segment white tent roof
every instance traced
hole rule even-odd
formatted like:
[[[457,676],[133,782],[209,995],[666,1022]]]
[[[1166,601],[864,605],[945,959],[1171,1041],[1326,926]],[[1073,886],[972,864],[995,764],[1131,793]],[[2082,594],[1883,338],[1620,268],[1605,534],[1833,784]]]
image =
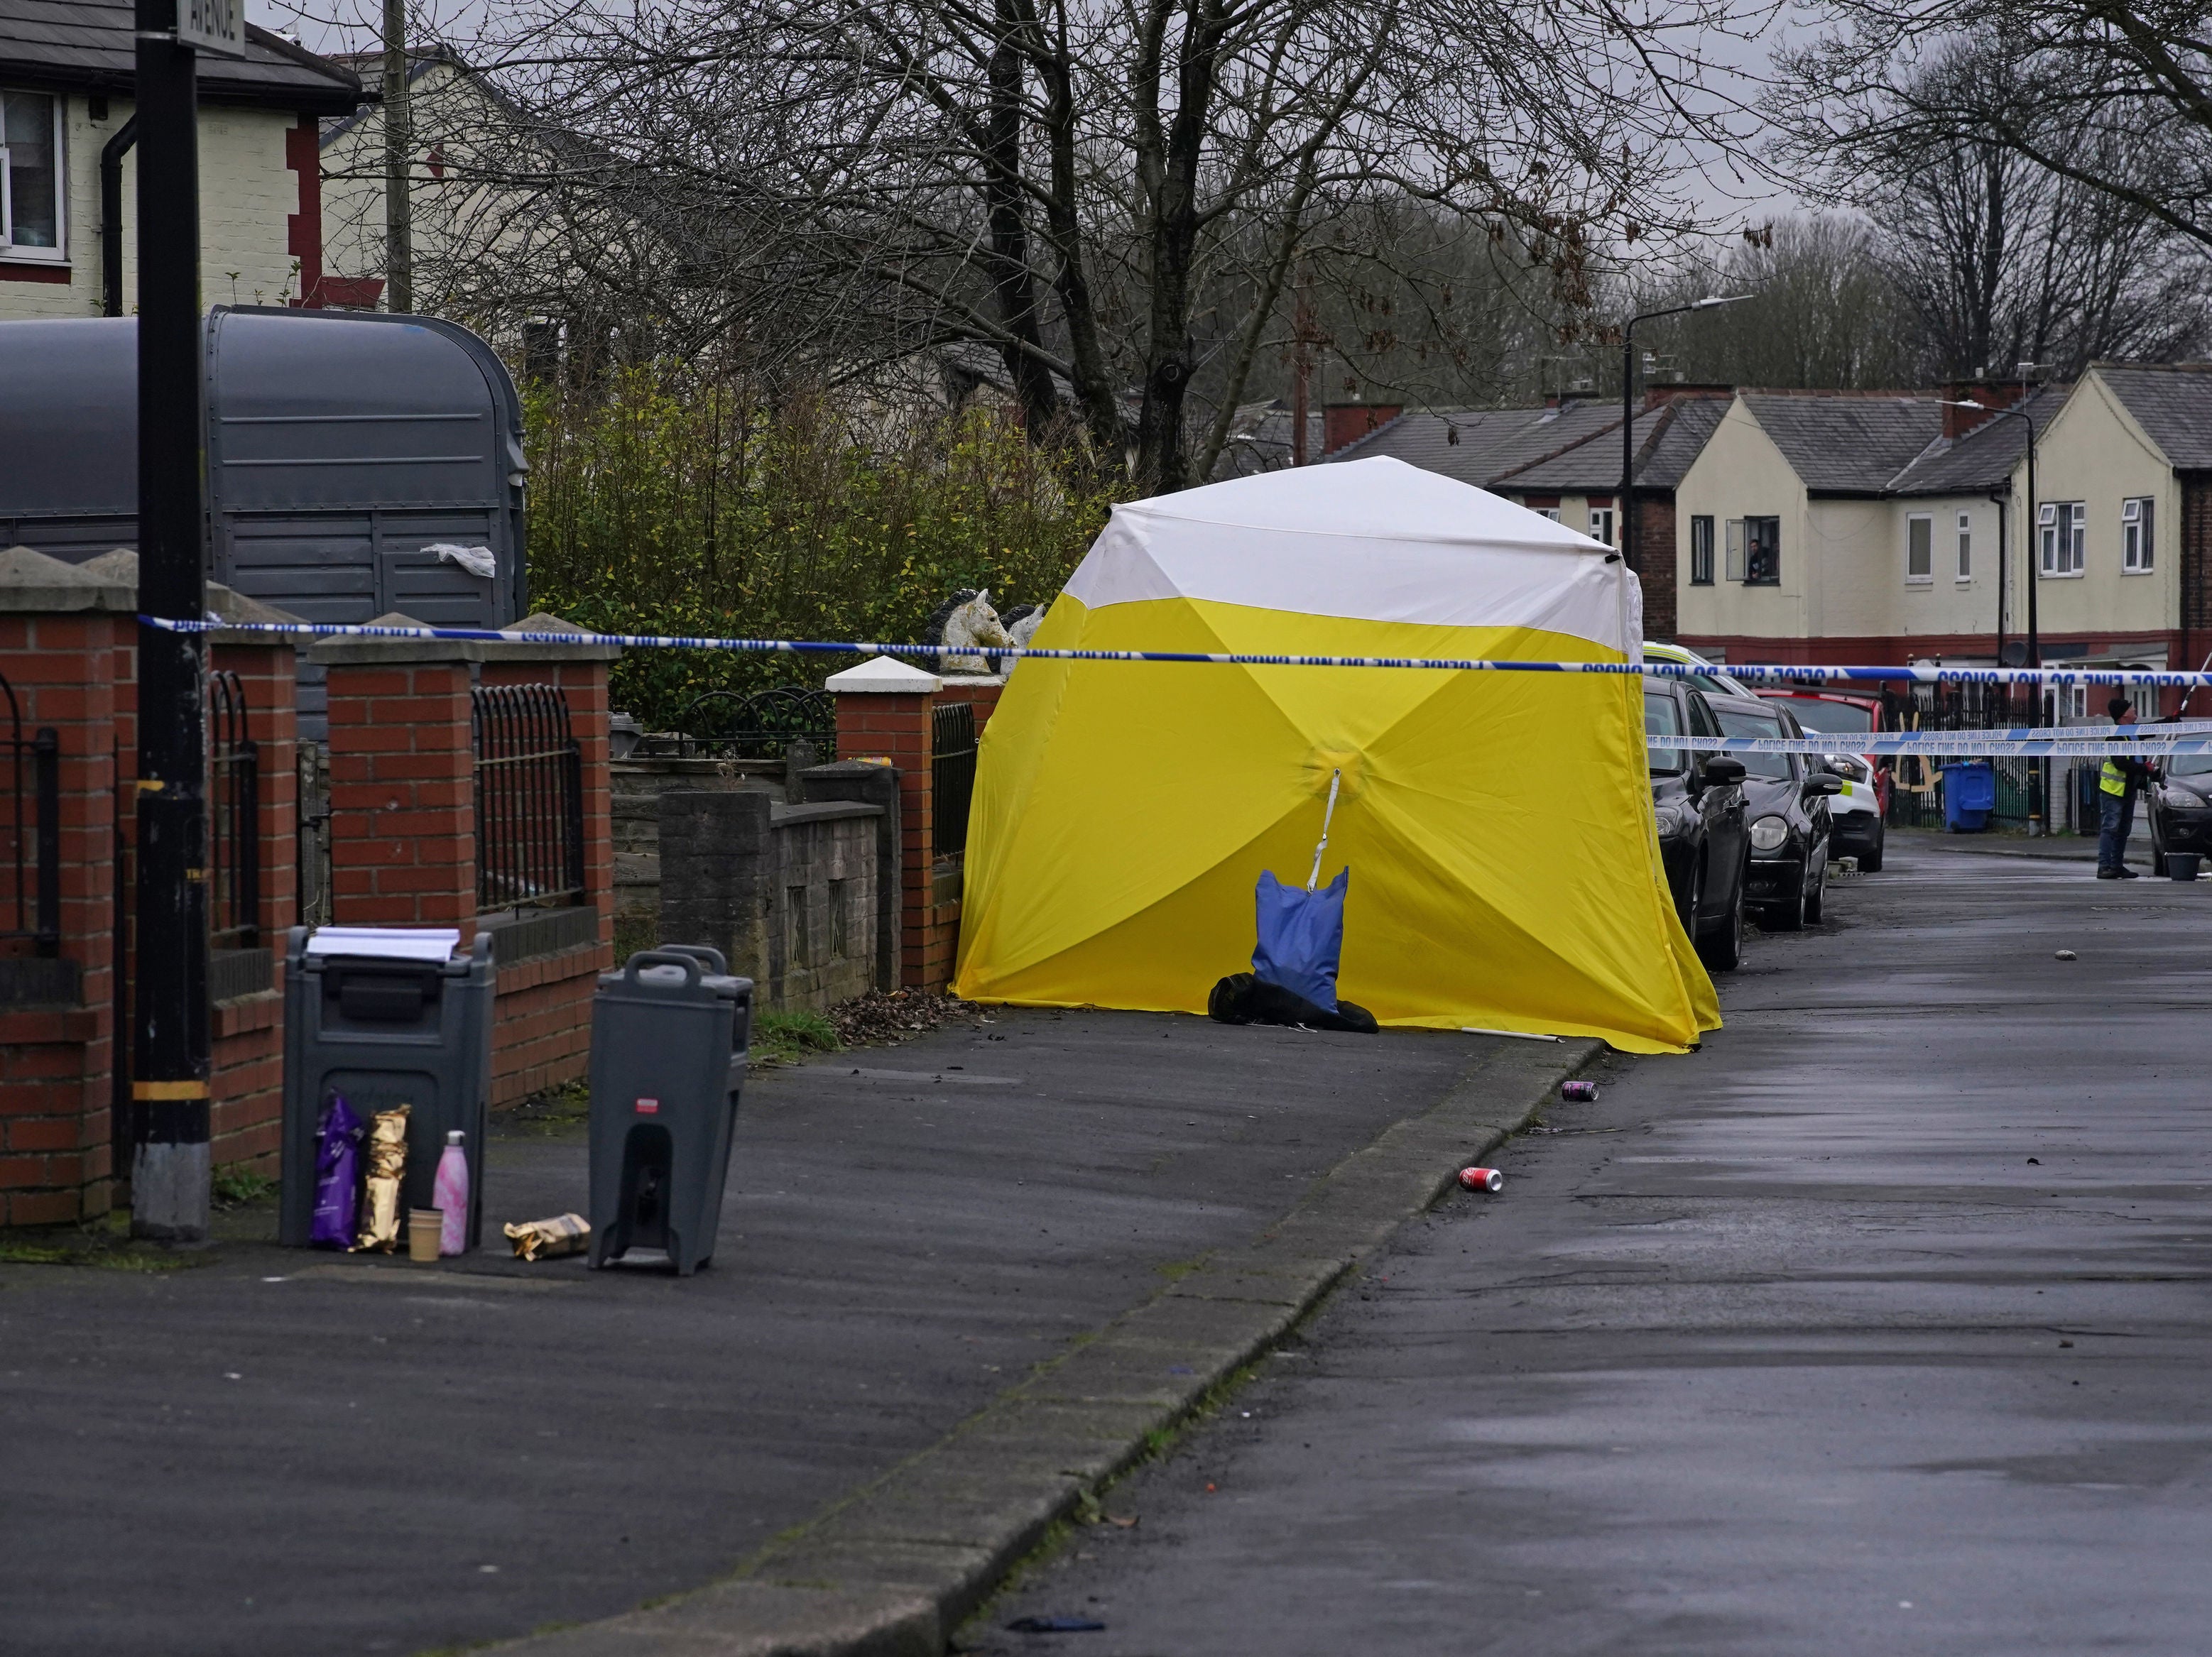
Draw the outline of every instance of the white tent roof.
[[[1119,506],[1066,589],[1087,608],[1177,597],[1305,614],[1450,626],[1540,628],[1635,654],[1640,638],[1640,590],[1605,544],[1482,489],[1384,457],[1272,472]]]

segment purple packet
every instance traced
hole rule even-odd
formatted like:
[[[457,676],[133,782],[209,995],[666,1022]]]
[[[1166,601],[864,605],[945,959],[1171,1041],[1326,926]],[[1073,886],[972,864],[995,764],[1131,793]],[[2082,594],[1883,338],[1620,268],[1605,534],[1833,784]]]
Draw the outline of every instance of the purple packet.
[[[360,1189],[358,1149],[365,1126],[340,1096],[333,1095],[319,1126],[316,1202],[310,1237],[311,1245],[350,1250],[354,1244]]]

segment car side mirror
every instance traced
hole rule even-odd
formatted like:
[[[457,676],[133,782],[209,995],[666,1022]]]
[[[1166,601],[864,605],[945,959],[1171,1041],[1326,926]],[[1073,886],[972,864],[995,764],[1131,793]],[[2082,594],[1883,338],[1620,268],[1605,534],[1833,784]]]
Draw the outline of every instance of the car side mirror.
[[[1702,768],[1704,780],[1708,784],[1724,786],[1741,783],[1747,774],[1747,768],[1742,762],[1725,755],[1717,754],[1705,760]]]
[[[1808,777],[1803,786],[1802,797],[1808,799],[1820,797],[1832,797],[1841,793],[1843,786],[1842,780],[1835,774],[1822,771]]]

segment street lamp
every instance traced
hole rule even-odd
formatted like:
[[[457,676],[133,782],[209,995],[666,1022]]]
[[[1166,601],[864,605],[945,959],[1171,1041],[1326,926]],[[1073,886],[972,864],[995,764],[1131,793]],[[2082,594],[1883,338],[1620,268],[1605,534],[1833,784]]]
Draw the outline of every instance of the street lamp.
[[[1705,311],[1752,298],[1753,294],[1704,297],[1693,302],[1634,315],[1625,326],[1623,347],[1623,470],[1619,507],[1620,517],[1620,546],[1625,561],[1631,571],[1638,568],[1634,541],[1634,515],[1630,497],[1633,465],[1634,328],[1642,322],[1687,313]]]

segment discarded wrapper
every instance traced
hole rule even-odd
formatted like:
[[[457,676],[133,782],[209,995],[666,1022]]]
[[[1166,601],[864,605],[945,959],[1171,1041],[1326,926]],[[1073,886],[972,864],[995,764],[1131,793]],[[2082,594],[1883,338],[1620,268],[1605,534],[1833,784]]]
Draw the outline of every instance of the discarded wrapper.
[[[1598,1095],[1598,1087],[1595,1082],[1585,1080],[1569,1080],[1562,1083],[1560,1091],[1562,1099],[1571,1102],[1594,1102]]]
[[[592,1227],[581,1216],[572,1212],[551,1218],[504,1225],[504,1233],[513,1242],[515,1257],[532,1261],[580,1253],[587,1247]]]
[[[2070,962],[2077,959],[2076,954],[2074,950],[2062,949],[2056,951],[2056,959],[2062,962]]]
[[[392,1253],[398,1245],[402,1227],[401,1188],[407,1157],[407,1126],[412,1107],[405,1104],[374,1114],[367,1148],[367,1178],[361,1224],[355,1247],[356,1251],[372,1249]]]
[[[1462,1169],[1459,1175],[1460,1183],[1468,1190],[1495,1193],[1502,1189],[1503,1179],[1502,1173],[1497,1169],[1480,1167],[1470,1167]]]

